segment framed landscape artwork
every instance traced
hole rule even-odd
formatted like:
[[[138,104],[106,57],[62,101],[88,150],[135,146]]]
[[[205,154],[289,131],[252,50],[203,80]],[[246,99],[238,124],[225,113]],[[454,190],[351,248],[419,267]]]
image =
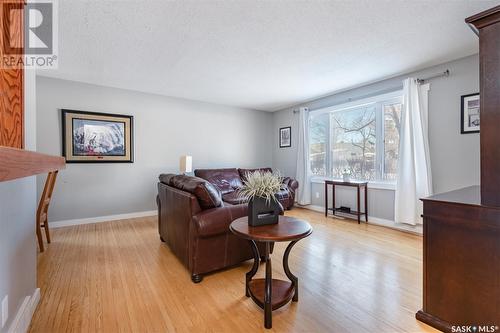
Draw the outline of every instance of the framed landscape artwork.
[[[63,154],[66,158],[66,163],[133,163],[133,116],[70,110],[62,109],[62,132]]]
[[[279,142],[280,148],[291,147],[291,127],[284,127],[279,129]]]
[[[461,96],[461,133],[464,134],[472,133],[476,133],[480,132],[480,94],[478,93]]]

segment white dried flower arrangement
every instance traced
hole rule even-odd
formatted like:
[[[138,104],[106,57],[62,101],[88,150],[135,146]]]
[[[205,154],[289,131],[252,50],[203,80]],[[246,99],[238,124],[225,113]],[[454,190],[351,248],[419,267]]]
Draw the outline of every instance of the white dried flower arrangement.
[[[251,172],[246,175],[246,180],[244,180],[242,188],[240,188],[239,193],[240,195],[248,200],[258,197],[266,199],[266,202],[269,203],[273,200],[277,202],[278,200],[274,194],[278,193],[282,188],[283,177],[278,173],[265,172],[259,170],[257,171]]]

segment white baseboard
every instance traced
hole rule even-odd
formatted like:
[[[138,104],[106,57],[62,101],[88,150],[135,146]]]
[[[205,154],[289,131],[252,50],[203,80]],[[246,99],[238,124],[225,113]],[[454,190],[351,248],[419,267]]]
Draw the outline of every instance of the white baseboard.
[[[104,216],[88,218],[78,219],[65,220],[52,222],[49,223],[50,227],[55,228],[78,225],[105,222],[110,221],[127,219],[144,217],[157,215],[157,210],[152,210],[150,211],[146,211],[123,214],[121,214]]]
[[[305,206],[298,205],[298,207],[311,210],[318,212],[320,212],[324,213],[325,210],[323,206],[313,205],[303,205]]]
[[[12,323],[7,332],[8,333],[25,333],[28,331],[33,315],[38,304],[40,300],[40,289],[36,288],[32,296],[26,296],[21,305]]]
[[[386,227],[397,230],[411,233],[421,235],[423,234],[423,226],[421,225],[417,225],[413,226],[408,224],[400,223],[395,223],[394,221],[375,217],[369,216],[368,221],[369,219],[369,223]]]
[[[422,235],[423,231],[422,225],[418,225],[414,226],[400,223],[395,223],[394,221],[380,218],[371,216],[368,216],[369,223],[386,227],[398,230],[417,234]],[[312,210],[317,212],[324,213],[325,209],[324,206],[312,205],[307,205],[305,206],[297,206],[302,208]]]

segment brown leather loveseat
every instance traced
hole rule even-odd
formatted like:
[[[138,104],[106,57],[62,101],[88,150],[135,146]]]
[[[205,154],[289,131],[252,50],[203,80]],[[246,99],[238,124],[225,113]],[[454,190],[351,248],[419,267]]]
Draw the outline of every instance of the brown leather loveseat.
[[[161,240],[167,243],[171,250],[189,271],[193,282],[197,283],[201,281],[204,274],[235,265],[254,257],[249,243],[233,235],[229,230],[229,226],[232,221],[240,217],[247,216],[248,208],[247,204],[240,204],[234,205],[224,204],[219,190],[209,182],[201,178],[182,175],[163,174],[159,177],[157,202],[158,206],[159,232]],[[264,247],[257,243],[260,253],[264,253]]]
[[[222,199],[225,203],[234,205],[237,204],[246,203],[246,200],[239,195],[238,190],[242,186],[247,174],[258,170],[266,172],[272,172],[272,168],[246,169],[227,168],[223,169],[196,169],[194,172],[196,176],[205,179],[215,186],[222,194]],[[289,177],[283,177],[283,188],[277,195],[278,199],[284,208],[288,210],[293,207],[295,199],[295,193],[299,185],[297,181]]]

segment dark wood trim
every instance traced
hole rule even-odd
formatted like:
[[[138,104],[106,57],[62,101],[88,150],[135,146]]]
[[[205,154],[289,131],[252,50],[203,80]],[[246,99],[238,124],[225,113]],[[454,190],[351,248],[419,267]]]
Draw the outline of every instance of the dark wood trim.
[[[500,133],[498,129],[500,118],[500,45],[498,41],[500,37],[500,4],[494,7],[472,16],[464,20],[470,25],[474,27],[479,37],[480,86],[481,127],[480,131],[481,169],[481,204],[485,206],[493,206],[500,207],[500,194],[498,190],[500,186],[500,175],[498,171],[500,168],[500,147],[498,143],[500,139]]]
[[[7,181],[53,171],[60,170],[65,168],[65,162],[63,157],[47,155],[25,150],[14,148],[4,147],[0,147],[0,182]]]
[[[415,315],[416,319],[425,323],[443,332],[447,332],[447,333],[452,331],[451,326],[450,324],[421,310],[419,310]]]
[[[469,17],[465,19],[465,22],[470,25],[473,25],[476,29],[480,29],[493,24],[500,22],[500,5],[489,9]]]

